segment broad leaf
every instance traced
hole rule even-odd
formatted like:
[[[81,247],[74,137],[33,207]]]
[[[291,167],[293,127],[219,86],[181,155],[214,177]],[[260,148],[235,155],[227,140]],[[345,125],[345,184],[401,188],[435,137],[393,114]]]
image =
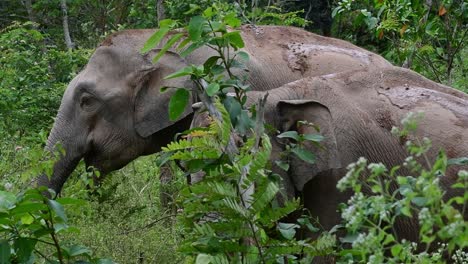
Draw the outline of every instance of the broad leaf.
[[[67,217],[66,217],[64,209],[62,205],[58,202],[54,200],[50,200],[50,198],[47,202],[51,210],[54,211],[57,216],[65,222],[67,222]]]
[[[189,101],[190,94],[187,90],[183,88],[179,88],[170,99],[169,104],[169,117],[171,121],[175,121],[184,111]]]
[[[232,12],[232,13],[227,14],[224,18],[225,23],[229,26],[235,28],[240,26],[241,25],[241,21],[237,18],[235,13]]]
[[[19,263],[30,264],[28,263],[32,264],[34,261],[33,251],[37,242],[38,241],[26,238],[18,238],[14,243],[15,250],[18,257],[18,258]]]
[[[311,152],[304,148],[300,147],[296,147],[291,149],[291,151],[298,157],[302,160],[311,164],[315,163],[316,158],[314,153]]]
[[[241,48],[243,48],[245,45],[239,31],[233,31],[235,32],[230,32],[224,35],[224,37],[228,39],[232,47],[236,49]]]
[[[288,138],[295,139],[297,141],[299,140],[299,136],[297,132],[298,131],[287,131],[285,132],[284,132],[277,136],[279,138]]]
[[[275,163],[276,165],[282,169],[282,170],[287,171],[289,170],[289,163],[281,160],[276,160]]]
[[[295,228],[299,227],[298,225],[290,223],[278,223],[278,229],[283,237],[289,240],[293,239],[296,233],[296,232]]]
[[[10,192],[0,191],[0,212],[3,211],[5,211],[11,208],[16,202],[16,196]]]
[[[10,260],[11,251],[10,246],[7,240],[0,240],[0,264],[9,264],[11,263]]]
[[[206,19],[200,16],[194,16],[196,17],[192,17],[189,23],[188,28],[189,35],[192,41],[198,41],[200,38],[203,31],[203,25],[206,21]]]
[[[181,57],[185,57],[191,53],[195,50],[204,45],[206,43],[202,42],[197,42],[193,43],[189,46],[183,51],[179,54]]]
[[[217,83],[210,83],[206,88],[206,92],[208,96],[212,96],[218,92],[220,88],[220,85]]]
[[[240,50],[237,54],[238,57],[245,62],[249,60],[249,56],[247,52],[241,51]]]

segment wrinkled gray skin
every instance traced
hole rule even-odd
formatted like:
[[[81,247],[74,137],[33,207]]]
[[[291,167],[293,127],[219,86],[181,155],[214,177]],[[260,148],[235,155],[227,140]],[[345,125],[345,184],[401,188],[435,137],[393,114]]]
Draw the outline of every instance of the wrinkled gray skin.
[[[177,122],[169,122],[167,108],[171,92],[160,94],[160,88],[164,86],[190,87],[191,83],[185,79],[163,80],[163,77],[189,64],[201,64],[214,53],[207,48],[198,50],[184,60],[174,52],[169,52],[155,65],[151,65],[151,59],[157,53],[158,48],[142,56],[139,51],[155,30],[129,30],[116,33],[108,38],[98,47],[85,68],[72,81],[66,90],[46,147],[50,151],[58,143],[62,145],[66,154],[59,157],[50,180],[45,176],[39,177],[37,184],[51,188],[58,194],[63,185],[80,160],[84,159],[87,166],[92,166],[98,169],[102,175],[122,167],[139,156],[154,153],[173,139],[174,135],[189,127],[192,111],[188,108]],[[342,72],[351,69],[360,70],[392,66],[388,62],[379,56],[364,50],[344,41],[322,37],[293,27],[262,27],[254,28],[245,25],[241,30],[246,46],[244,50],[251,56],[247,65],[249,72],[238,72],[238,74],[248,74],[252,90],[265,91],[305,77]]]
[[[381,162],[389,167],[402,164],[408,155],[403,142],[391,134],[392,126],[400,126],[400,121],[410,112],[424,111],[424,119],[420,122],[415,136],[421,139],[426,136],[432,140],[433,148],[428,154],[429,161],[434,161],[440,148],[444,148],[449,158],[464,157],[468,156],[468,95],[456,90],[433,82],[411,71],[396,67],[392,67],[378,70],[340,73],[321,77],[305,78],[270,91],[265,110],[265,121],[281,132],[294,130],[302,134],[317,133],[313,127],[297,126],[297,122],[304,120],[318,125],[326,139],[321,143],[326,149],[318,149],[310,143],[307,147],[317,155],[317,163],[312,165],[292,156],[289,171],[285,172],[273,164],[273,171],[283,176],[284,190],[288,197],[302,196],[305,208],[309,209],[313,216],[317,216],[322,226],[328,230],[340,222],[340,217],[337,211],[338,205],[347,201],[352,194],[348,192],[340,193],[336,187],[337,183],[346,173],[347,165],[358,160],[362,156],[372,162]],[[398,222],[396,227],[401,236],[414,241],[418,238],[414,222]],[[279,160],[286,141],[271,134],[272,152],[271,160]],[[449,167],[446,175],[440,179],[442,186],[447,189],[454,183],[459,166]],[[193,126],[205,126],[207,122],[207,113],[200,110],[194,115]],[[248,92],[248,103],[254,103],[264,96],[266,92]],[[457,193],[453,190],[447,190],[446,197],[464,194],[461,192]]]

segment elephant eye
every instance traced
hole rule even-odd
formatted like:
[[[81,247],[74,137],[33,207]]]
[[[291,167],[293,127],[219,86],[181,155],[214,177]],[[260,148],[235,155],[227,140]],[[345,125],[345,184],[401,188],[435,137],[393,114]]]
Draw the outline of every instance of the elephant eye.
[[[82,109],[90,111],[90,110],[94,109],[95,106],[98,101],[93,95],[87,93],[83,93],[80,99],[80,106]]]

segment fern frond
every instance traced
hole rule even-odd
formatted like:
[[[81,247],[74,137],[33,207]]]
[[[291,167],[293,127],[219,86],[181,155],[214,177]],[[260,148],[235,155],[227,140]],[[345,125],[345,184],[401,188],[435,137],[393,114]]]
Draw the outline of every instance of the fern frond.
[[[261,213],[259,220],[263,225],[271,227],[274,223],[278,222],[280,219],[285,217],[296,210],[300,207],[300,200],[298,199],[292,199],[292,200],[285,202],[285,203],[282,207],[276,208],[272,208],[266,207]]]
[[[267,183],[263,191],[257,191],[254,195],[254,201],[252,205],[252,208],[254,212],[260,212],[264,210],[270,203],[274,198],[278,192],[279,191],[279,187],[277,183],[271,181]]]

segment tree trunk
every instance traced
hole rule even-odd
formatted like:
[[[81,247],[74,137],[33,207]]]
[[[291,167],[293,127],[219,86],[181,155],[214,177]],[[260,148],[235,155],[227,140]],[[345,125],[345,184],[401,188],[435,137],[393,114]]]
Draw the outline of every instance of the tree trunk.
[[[63,16],[63,26],[65,42],[68,49],[72,49],[74,48],[74,44],[71,39],[69,30],[68,17],[67,11],[66,0],[61,0],[60,3],[61,8]]]
[[[156,7],[158,24],[158,26],[160,21],[165,19],[166,15],[165,17],[165,11],[163,3],[163,0],[157,0],[157,5]]]

